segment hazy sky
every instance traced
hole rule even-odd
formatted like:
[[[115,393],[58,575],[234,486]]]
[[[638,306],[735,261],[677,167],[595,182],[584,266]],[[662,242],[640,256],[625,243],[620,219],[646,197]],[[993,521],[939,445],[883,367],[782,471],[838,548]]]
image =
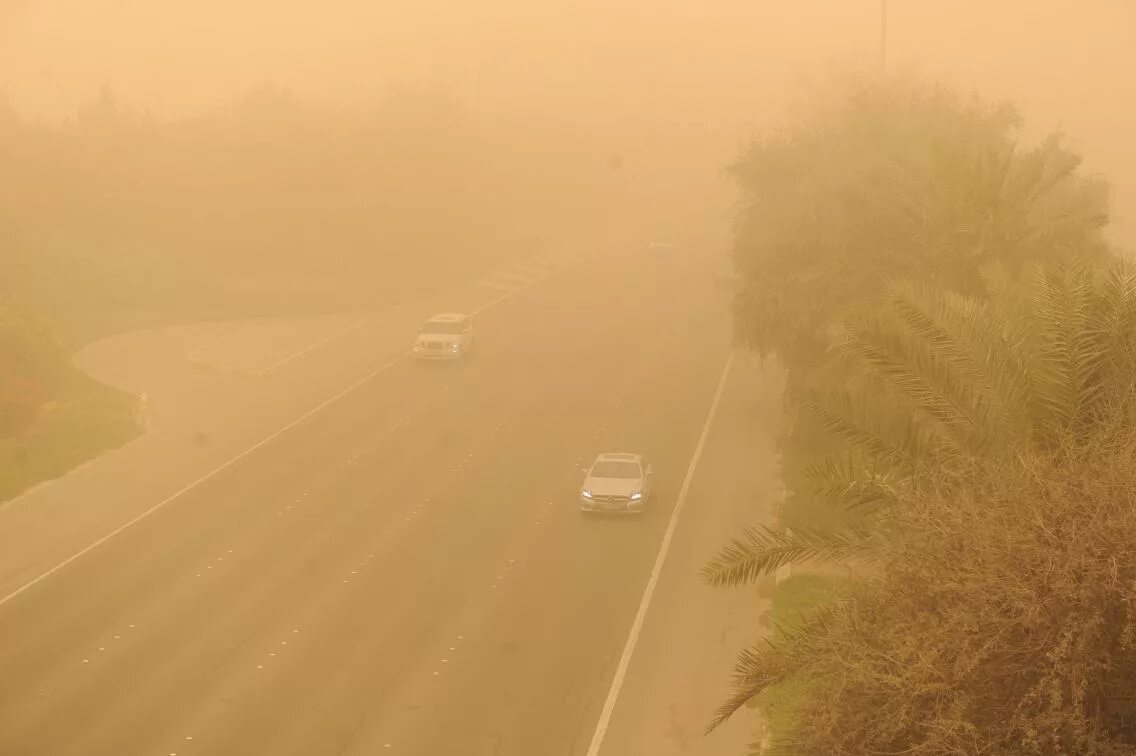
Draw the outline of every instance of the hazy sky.
[[[0,0],[0,91],[23,113],[52,119],[67,115],[106,84],[128,102],[168,117],[194,112],[268,82],[286,85],[311,100],[338,106],[370,106],[394,83],[443,83],[472,105],[486,110],[641,128],[688,128],[729,140],[784,113],[785,105],[806,78],[826,70],[874,67],[878,55],[880,0],[388,0]],[[1118,184],[1118,208],[1125,217],[1136,212],[1136,116],[1136,0],[889,0],[889,44],[891,64],[1019,102],[1034,125],[1047,130],[1062,124],[1096,169],[1109,173]]]

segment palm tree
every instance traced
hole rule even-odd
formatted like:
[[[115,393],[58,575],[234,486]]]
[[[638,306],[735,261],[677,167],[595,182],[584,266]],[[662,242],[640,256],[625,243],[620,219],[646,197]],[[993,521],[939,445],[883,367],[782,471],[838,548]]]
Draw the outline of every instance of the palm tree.
[[[1084,444],[1116,419],[1115,402],[1128,395],[1136,377],[1136,268],[1122,261],[1104,269],[1077,258],[1035,269],[1023,287],[992,271],[987,278],[992,297],[986,302],[925,284],[891,283],[884,307],[849,318],[831,352],[830,368],[842,381],[808,391],[802,406],[843,442],[843,453],[816,464],[809,473],[816,494],[832,504],[860,514],[859,524],[836,531],[750,528],[720,552],[702,571],[711,585],[734,586],[748,583],[784,564],[802,560],[872,560],[879,520],[929,475],[965,476],[977,460],[1010,459],[1033,452]],[[712,728],[784,675],[766,669],[767,658],[758,649],[745,652],[737,662],[738,688],[721,710]],[[806,646],[810,634],[824,625],[821,616],[786,642]]]

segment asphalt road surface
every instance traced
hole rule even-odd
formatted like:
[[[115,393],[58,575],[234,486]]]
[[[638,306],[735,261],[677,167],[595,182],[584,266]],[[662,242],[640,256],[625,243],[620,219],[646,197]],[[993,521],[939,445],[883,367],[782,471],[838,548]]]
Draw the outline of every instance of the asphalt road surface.
[[[691,256],[659,261],[635,254],[593,259],[519,293],[479,316],[479,352],[469,365],[400,363],[0,606],[0,754],[7,756],[370,754],[550,756],[585,753],[728,354],[726,300],[714,288],[714,268]],[[653,459],[658,479],[653,511],[634,521],[583,517],[574,504],[582,466],[604,449],[639,451]]]

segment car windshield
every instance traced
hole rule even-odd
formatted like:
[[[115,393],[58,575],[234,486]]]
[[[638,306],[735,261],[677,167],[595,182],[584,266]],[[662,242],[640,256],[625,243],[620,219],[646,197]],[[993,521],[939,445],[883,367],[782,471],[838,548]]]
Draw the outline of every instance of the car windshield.
[[[432,334],[459,334],[463,333],[463,326],[461,322],[443,321],[432,321],[426,323],[421,329],[423,333]]]
[[[598,461],[591,470],[591,475],[595,477],[606,478],[613,478],[636,479],[641,477],[641,471],[638,463],[634,462],[610,461]]]

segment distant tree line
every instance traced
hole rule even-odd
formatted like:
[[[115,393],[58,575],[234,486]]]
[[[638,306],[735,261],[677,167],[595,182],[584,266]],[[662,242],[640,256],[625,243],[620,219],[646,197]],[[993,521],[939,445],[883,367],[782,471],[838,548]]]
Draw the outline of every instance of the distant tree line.
[[[476,112],[441,92],[428,89],[401,89],[356,112],[321,111],[277,87],[263,87],[240,100],[196,116],[166,122],[126,107],[108,90],[64,124],[46,125],[21,118],[0,102],[0,294],[12,307],[48,313],[160,309],[200,313],[227,301],[277,289],[330,288],[323,302],[373,304],[407,278],[424,281],[478,268],[549,243],[581,243],[604,224],[615,225],[627,194],[607,164],[612,144],[567,124],[532,124]]]

